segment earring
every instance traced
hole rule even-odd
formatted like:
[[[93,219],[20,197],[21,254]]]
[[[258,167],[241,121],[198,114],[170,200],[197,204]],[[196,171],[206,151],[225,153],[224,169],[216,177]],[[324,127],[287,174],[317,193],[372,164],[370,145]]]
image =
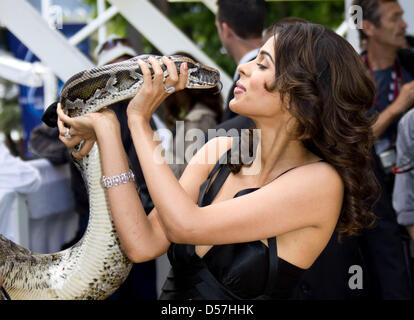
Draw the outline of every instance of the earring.
[[[290,104],[288,104],[287,107],[288,111],[291,107]]]

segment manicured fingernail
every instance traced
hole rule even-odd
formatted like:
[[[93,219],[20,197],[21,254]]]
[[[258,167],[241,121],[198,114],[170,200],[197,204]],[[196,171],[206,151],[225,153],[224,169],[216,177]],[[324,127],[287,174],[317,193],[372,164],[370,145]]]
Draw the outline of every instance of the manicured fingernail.
[[[183,69],[186,70],[187,70],[188,66],[187,63],[184,63],[183,65]]]

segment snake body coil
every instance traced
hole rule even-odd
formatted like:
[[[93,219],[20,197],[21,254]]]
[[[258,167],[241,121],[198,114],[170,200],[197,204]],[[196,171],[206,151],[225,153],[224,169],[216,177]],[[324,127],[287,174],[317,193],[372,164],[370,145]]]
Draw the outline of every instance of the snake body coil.
[[[112,294],[126,279],[132,266],[122,249],[113,222],[106,195],[101,182],[102,172],[98,147],[96,143],[88,155],[80,160],[73,159],[81,171],[87,187],[90,206],[90,212],[87,230],[79,242],[66,250],[50,254],[39,254],[33,253],[0,235],[0,274],[3,279],[3,285],[12,299],[104,299]],[[152,72],[148,59],[149,55],[142,55],[122,62],[95,68],[75,74],[67,81],[62,89],[60,100],[63,109],[69,116],[73,117],[97,111],[116,102],[131,98],[137,93],[143,83],[142,74],[137,63],[138,58],[146,61]],[[181,56],[170,56],[178,68],[185,61],[188,65],[188,75],[187,88],[212,88],[219,84],[219,72],[215,69],[200,64],[187,57]],[[165,66],[163,64],[164,78],[168,76]],[[155,56],[160,62],[162,57]]]

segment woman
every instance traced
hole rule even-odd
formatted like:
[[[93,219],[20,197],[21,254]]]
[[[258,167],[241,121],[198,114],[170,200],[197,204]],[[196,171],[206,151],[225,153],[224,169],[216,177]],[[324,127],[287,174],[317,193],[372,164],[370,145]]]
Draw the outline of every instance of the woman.
[[[168,166],[153,157],[157,146],[148,123],[152,113],[168,94],[164,91],[161,67],[155,60],[151,61],[155,74],[152,82],[150,72],[143,62],[138,62],[144,73],[144,85],[128,106],[128,121],[133,139],[155,208],[147,218],[138,198],[133,184],[129,183],[108,189],[109,202],[120,240],[129,258],[135,262],[149,260],[168,252],[172,268],[163,289],[161,299],[271,299],[288,298],[291,290],[303,271],[310,267],[325,247],[336,227],[340,235],[354,235],[374,220],[367,202],[375,191],[375,181],[371,170],[370,149],[372,145],[371,122],[365,116],[374,96],[374,86],[367,76],[357,54],[345,40],[323,26],[306,23],[278,26],[274,36],[265,43],[256,59],[239,67],[240,78],[230,107],[235,112],[253,119],[261,133],[260,144],[254,160],[249,165],[221,164],[217,160],[231,153],[232,137],[221,137],[210,141],[192,158],[178,183]],[[74,153],[74,157],[83,157],[89,150],[91,141],[97,140],[100,146],[104,176],[114,176],[128,171],[128,163],[122,149],[118,124],[113,114],[107,111],[70,119],[59,109],[59,124],[62,140],[69,148],[84,140],[88,140],[82,150]],[[178,78],[174,65],[167,59],[163,59],[170,74],[165,86],[175,86],[176,90],[183,90],[188,72],[183,64]],[[70,126],[71,140],[64,138],[65,129],[63,123]]]

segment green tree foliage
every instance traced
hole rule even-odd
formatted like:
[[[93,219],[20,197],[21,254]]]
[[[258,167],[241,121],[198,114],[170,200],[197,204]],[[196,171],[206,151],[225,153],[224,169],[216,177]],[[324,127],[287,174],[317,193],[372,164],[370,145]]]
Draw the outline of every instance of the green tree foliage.
[[[20,136],[20,140],[14,141],[12,137],[12,133],[13,131],[21,133],[22,131],[21,114],[21,109],[18,103],[18,90],[17,85],[7,80],[0,78],[0,132],[2,132],[4,136],[6,145],[8,146],[12,154],[15,156],[19,155],[23,157],[24,151],[19,149],[19,145],[22,141]]]
[[[268,25],[284,17],[298,17],[303,18],[311,22],[322,24],[334,29],[340,25],[344,18],[345,0],[318,0],[316,1],[291,1],[269,2],[268,5],[268,17],[267,21]]]
[[[214,21],[215,17],[211,11],[201,3],[170,3],[168,15],[171,20],[209,56],[229,74],[232,75],[235,69],[236,65],[233,60],[226,55],[221,53],[221,43],[217,33]],[[303,18],[312,22],[323,24],[331,28],[336,28],[342,23],[344,15],[344,0],[327,0],[325,1],[289,1],[267,2],[267,9],[268,13],[266,26],[270,25],[281,18],[293,16]]]
[[[180,29],[202,50],[229,74],[233,74],[234,70],[236,66],[233,60],[225,54],[221,53],[222,46],[215,25],[215,16],[203,3],[175,3],[169,5],[169,10],[168,14],[173,23]]]
[[[111,20],[106,23],[107,30],[107,34],[116,34],[123,37],[127,37],[128,36],[127,31],[127,21],[122,15],[118,14],[116,14]],[[93,12],[92,14],[94,18],[97,16],[97,3],[96,5],[97,0],[80,0],[83,2],[87,4],[92,8],[93,8]],[[106,2],[106,7],[108,8],[112,5],[108,2]]]

